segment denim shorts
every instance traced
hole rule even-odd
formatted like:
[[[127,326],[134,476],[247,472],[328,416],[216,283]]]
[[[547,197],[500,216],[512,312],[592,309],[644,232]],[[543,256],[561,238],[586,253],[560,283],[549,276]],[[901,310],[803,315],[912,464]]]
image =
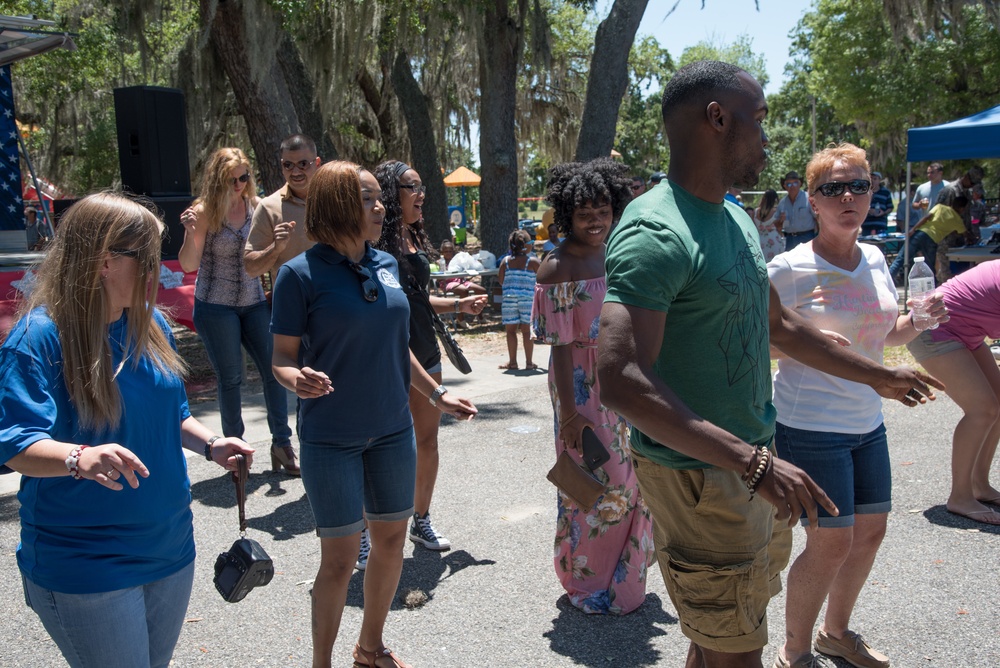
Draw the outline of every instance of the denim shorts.
[[[922,362],[927,359],[953,352],[957,350],[967,349],[966,345],[960,341],[953,339],[948,339],[941,341],[936,341],[932,338],[931,330],[925,330],[910,342],[906,344],[907,348],[914,357],[917,362]]]
[[[332,444],[304,441],[300,442],[300,463],[303,482],[314,517],[318,537],[341,537],[360,532],[363,527],[363,518],[373,521],[397,521],[410,518],[414,511],[414,494],[416,463],[416,452],[414,432],[411,426],[398,432],[384,436]]]
[[[836,505],[841,514],[835,518],[818,505],[819,527],[848,527],[854,525],[854,515],[888,513],[891,509],[891,469],[884,423],[867,434],[850,434],[803,430],[786,426],[778,422],[775,440],[778,456],[804,470],[826,493]],[[800,523],[808,524],[804,512]]]

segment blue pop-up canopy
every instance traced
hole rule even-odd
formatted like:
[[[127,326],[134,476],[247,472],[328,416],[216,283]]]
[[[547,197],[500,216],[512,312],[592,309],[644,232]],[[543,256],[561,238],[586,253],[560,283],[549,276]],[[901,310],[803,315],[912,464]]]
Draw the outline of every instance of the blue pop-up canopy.
[[[935,126],[909,129],[907,133],[907,162],[915,162],[1000,157],[1000,105],[971,116]]]

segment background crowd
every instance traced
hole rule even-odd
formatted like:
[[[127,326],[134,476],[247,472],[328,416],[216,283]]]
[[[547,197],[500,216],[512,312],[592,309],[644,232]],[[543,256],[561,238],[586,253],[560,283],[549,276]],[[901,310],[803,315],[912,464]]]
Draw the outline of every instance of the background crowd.
[[[183,215],[182,269],[198,272],[194,320],[216,374],[223,435],[215,435],[190,415],[183,387],[184,364],[176,352],[167,320],[155,307],[163,224],[140,203],[105,192],[84,198],[63,217],[32,294],[0,352],[0,450],[6,466],[23,474],[21,568],[26,599],[71,665],[168,666],[192,586],[194,549],[189,486],[182,451],[186,448],[232,471],[237,453],[252,459],[241,416],[242,347],[251,355],[264,382],[273,469],[302,477],[320,543],[320,562],[312,593],[313,666],[329,666],[354,569],[364,570],[364,619],[353,652],[356,667],[408,666],[384,644],[385,622],[400,579],[405,539],[435,551],[452,547],[431,521],[441,413],[471,420],[478,408],[445,388],[435,321],[441,313],[477,318],[488,303],[481,283],[447,276],[435,287],[431,265],[456,270],[497,267],[509,359],[502,369],[516,369],[519,337],[530,370],[536,341],[548,345],[555,454],[583,466],[584,442],[593,434],[608,457],[592,473],[604,491],[589,508],[559,490],[553,568],[572,605],[588,614],[627,614],[643,604],[649,567],[657,561],[691,647],[688,666],[761,665],[768,601],[779,590],[796,520],[806,525],[806,548],[788,571],[787,634],[774,666],[812,666],[812,649],[863,666],[887,667],[890,660],[850,628],[851,613],[886,532],[891,493],[888,441],[882,421],[881,396],[918,406],[946,386],[966,414],[954,433],[951,513],[998,525],[1000,493],[987,479],[1000,435],[1000,375],[982,340],[1000,333],[998,272],[982,267],[947,282],[923,307],[938,330],[920,333],[911,313],[901,314],[894,275],[905,268],[858,241],[861,231],[883,232],[893,203],[860,148],[846,143],[816,153],[801,176],[792,170],[753,207],[743,208],[739,190],[753,187],[764,165],[763,92],[753,77],[731,65],[701,60],[680,70],[664,92],[663,115],[673,158],[669,170],[644,183],[612,158],[558,165],[548,173],[549,245],[539,259],[528,234],[515,228],[501,260],[430,240],[423,225],[424,186],[419,173],[403,161],[388,160],[371,169],[346,161],[322,162],[311,138],[296,134],[282,141],[279,162],[287,183],[264,199],[256,196],[252,166],[240,148],[219,148],[203,172],[200,196]],[[923,212],[909,241],[926,253],[947,242],[941,231],[974,237],[971,196],[984,175],[976,166],[938,190],[918,188],[912,204]],[[883,347],[904,344],[937,376],[882,366]],[[297,395],[297,453],[292,445],[285,390]],[[781,356],[771,389],[769,345]],[[825,600],[827,613],[813,642],[809,641]]]

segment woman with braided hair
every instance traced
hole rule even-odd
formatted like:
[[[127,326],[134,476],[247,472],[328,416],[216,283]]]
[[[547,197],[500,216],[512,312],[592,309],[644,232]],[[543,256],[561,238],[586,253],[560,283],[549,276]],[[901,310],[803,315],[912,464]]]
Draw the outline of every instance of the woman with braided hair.
[[[422,366],[441,387],[442,374],[441,353],[435,337],[432,308],[439,313],[449,312],[479,315],[486,305],[486,295],[474,295],[459,299],[429,296],[430,264],[428,253],[433,247],[424,229],[422,211],[426,190],[418,173],[402,161],[389,160],[376,167],[374,174],[382,190],[382,201],[386,210],[381,236],[375,247],[393,256],[399,264],[401,283],[410,303],[410,348]],[[411,388],[410,401],[417,447],[417,469],[414,504],[415,512],[409,534],[410,540],[431,550],[442,551],[452,548],[449,540],[436,531],[430,520],[429,510],[438,471],[438,436],[440,412],[428,403],[424,395]],[[365,554],[363,541],[358,567],[363,566]]]
[[[581,508],[559,491],[554,563],[558,576],[573,605],[589,614],[628,614],[644,601],[647,570],[653,559],[652,525],[649,511],[642,500],[628,452],[626,422],[602,405],[597,374],[597,346],[600,312],[606,290],[605,265],[605,240],[631,198],[628,167],[603,157],[587,163],[567,163],[551,170],[547,198],[554,211],[554,222],[566,240],[546,257],[538,270],[531,318],[536,337],[550,345],[549,384],[553,405],[557,456],[566,451],[580,464],[584,428],[592,428],[612,457],[594,472],[606,489],[593,508]]]

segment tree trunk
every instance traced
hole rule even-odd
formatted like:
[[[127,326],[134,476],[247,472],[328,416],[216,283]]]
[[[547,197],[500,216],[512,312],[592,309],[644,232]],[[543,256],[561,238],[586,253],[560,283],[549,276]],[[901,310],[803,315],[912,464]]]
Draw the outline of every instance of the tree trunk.
[[[261,176],[261,184],[267,192],[276,191],[284,182],[277,155],[282,138],[300,131],[298,118],[290,99],[289,89],[275,58],[265,72],[251,73],[251,62],[245,30],[244,5],[243,0],[225,0],[216,4],[208,0],[200,0],[201,16],[210,25],[209,41],[225,72],[235,95],[238,109],[245,122]],[[255,13],[259,20],[266,7],[255,7]],[[271,47],[276,49],[281,40],[276,38]],[[208,10],[215,4],[215,12],[212,16]],[[268,45],[253,45],[258,49]]]
[[[437,149],[428,102],[413,74],[408,56],[403,50],[397,54],[392,71],[392,83],[406,122],[412,157],[412,165],[420,175],[423,183],[427,188],[424,210],[424,219],[428,235],[436,243],[450,236],[449,221],[447,211],[446,189],[437,155]]]
[[[576,160],[583,161],[609,156],[613,146],[620,106],[628,84],[628,57],[639,25],[649,0],[615,0],[609,15],[599,25],[595,38],[595,45],[590,68],[584,109],[576,151]]]
[[[491,0],[484,12],[484,29],[478,46],[480,69],[480,150],[481,171],[479,232],[483,247],[499,256],[507,246],[507,237],[517,224],[518,180],[516,130],[515,124],[517,72],[521,54],[524,20],[528,7],[528,0],[517,0],[517,15],[511,15],[508,0]]]
[[[303,133],[313,138],[316,143],[319,156],[325,161],[338,159],[339,155],[331,138],[325,127],[316,96],[313,81],[309,78],[294,41],[285,30],[281,30],[281,43],[278,49],[277,55],[281,70],[291,92],[291,101],[298,116]]]

